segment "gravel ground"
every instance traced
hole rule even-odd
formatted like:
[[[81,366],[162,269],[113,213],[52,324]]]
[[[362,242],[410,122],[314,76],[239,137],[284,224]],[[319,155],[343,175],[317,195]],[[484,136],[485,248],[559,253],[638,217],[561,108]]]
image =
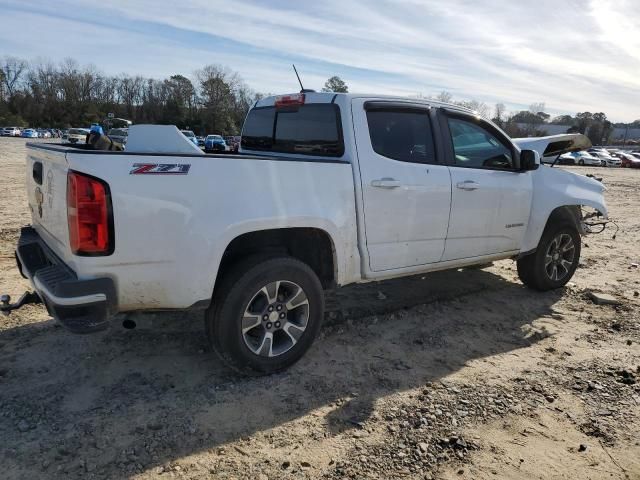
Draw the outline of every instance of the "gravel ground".
[[[128,331],[115,328],[100,334],[79,337],[62,330],[39,306],[29,306],[0,319],[0,477],[8,479],[61,478],[299,479],[306,478],[410,479],[497,478],[640,479],[640,326],[639,322],[640,258],[640,170],[575,168],[604,177],[610,211],[620,228],[614,240],[613,229],[586,238],[580,268],[567,288],[542,294],[525,289],[517,279],[514,262],[504,261],[482,270],[464,270],[345,288],[328,296],[329,311],[322,334],[305,358],[287,372],[266,378],[240,378],[222,366],[207,349],[200,316],[185,314],[147,316],[146,328]],[[19,227],[29,221],[24,189],[24,140],[0,137],[0,291],[17,296],[30,286],[17,273],[12,254]],[[591,290],[616,295],[621,305],[595,305],[588,294]]]

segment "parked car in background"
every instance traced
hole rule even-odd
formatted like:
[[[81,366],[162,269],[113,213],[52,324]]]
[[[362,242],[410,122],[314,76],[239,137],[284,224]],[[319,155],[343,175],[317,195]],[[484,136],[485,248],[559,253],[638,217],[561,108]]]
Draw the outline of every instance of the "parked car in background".
[[[202,148],[205,146],[205,137],[199,136],[195,138],[197,139],[197,145]]]
[[[576,164],[583,166],[587,165],[590,166],[601,166],[601,160],[593,155],[586,151],[580,151],[576,152],[570,152],[562,155],[560,159],[565,158],[565,159],[572,158]]]
[[[128,136],[128,128],[113,128],[108,131],[108,137],[114,141],[122,144],[126,144]]]
[[[51,138],[52,136],[50,131],[43,129],[38,129],[37,131],[39,139],[40,138]]]
[[[588,153],[597,158],[601,160],[601,166],[606,167],[620,167],[622,163],[620,159],[612,156],[605,150],[593,149],[589,149]]]
[[[627,168],[640,168],[640,153],[620,152],[619,157],[621,160],[621,166]]]
[[[21,136],[22,131],[20,127],[5,127],[2,133],[3,136],[8,136],[17,137]]]
[[[234,152],[238,152],[240,145],[240,141],[241,137],[239,136],[225,136],[223,137],[230,151]]]
[[[192,130],[181,130],[181,133],[184,135],[197,146],[198,144],[197,138]]]
[[[205,152],[225,152],[228,148],[226,143],[223,137],[219,135],[208,135],[205,140],[205,147],[204,145]]]
[[[86,128],[71,128],[62,138],[63,142],[74,143],[85,143],[86,137],[90,130]]]
[[[24,131],[23,129],[21,136],[25,138],[38,138],[38,133],[36,130],[32,129],[25,129]]]

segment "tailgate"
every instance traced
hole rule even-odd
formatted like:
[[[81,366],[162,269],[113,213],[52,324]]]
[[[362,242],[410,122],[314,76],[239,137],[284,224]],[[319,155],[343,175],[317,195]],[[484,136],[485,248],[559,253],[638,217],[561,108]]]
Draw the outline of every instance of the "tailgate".
[[[27,145],[26,175],[27,195],[32,218],[32,224],[48,245],[59,256],[64,257],[68,251],[69,240],[67,218],[67,208],[66,197],[68,164],[65,151],[54,147],[49,149],[44,146]]]

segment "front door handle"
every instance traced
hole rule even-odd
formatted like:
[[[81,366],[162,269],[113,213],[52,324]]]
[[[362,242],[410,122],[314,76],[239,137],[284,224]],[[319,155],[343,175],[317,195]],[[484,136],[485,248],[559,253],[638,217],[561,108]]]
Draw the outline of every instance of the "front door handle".
[[[476,182],[471,180],[464,180],[466,181],[456,183],[456,187],[459,189],[470,191],[472,191],[477,189],[481,186]]]
[[[400,187],[401,185],[400,181],[398,181],[392,178],[388,178],[384,177],[386,178],[371,181],[371,186],[381,188],[385,188],[389,189],[396,188]]]

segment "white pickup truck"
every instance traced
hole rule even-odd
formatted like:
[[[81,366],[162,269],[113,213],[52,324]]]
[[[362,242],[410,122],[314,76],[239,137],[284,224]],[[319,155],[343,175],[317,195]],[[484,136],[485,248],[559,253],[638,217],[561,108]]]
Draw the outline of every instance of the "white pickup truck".
[[[463,108],[430,100],[308,92],[261,99],[246,117],[239,155],[205,155],[171,126],[132,126],[125,152],[91,150],[84,145],[28,144],[27,185],[33,224],[23,229],[16,252],[20,272],[29,279],[51,315],[74,332],[105,330],[117,313],[146,310],[203,309],[211,347],[229,364],[242,371],[268,373],[285,368],[301,357],[314,340],[323,319],[323,291],[337,286],[475,265],[508,258],[516,260],[522,282],[538,291],[561,287],[572,277],[580,259],[580,235],[588,232],[580,207],[590,207],[606,218],[604,187],[599,181],[540,164],[540,156],[589,147],[582,135],[570,135],[514,141],[492,123]],[[5,311],[17,307],[5,298]]]

